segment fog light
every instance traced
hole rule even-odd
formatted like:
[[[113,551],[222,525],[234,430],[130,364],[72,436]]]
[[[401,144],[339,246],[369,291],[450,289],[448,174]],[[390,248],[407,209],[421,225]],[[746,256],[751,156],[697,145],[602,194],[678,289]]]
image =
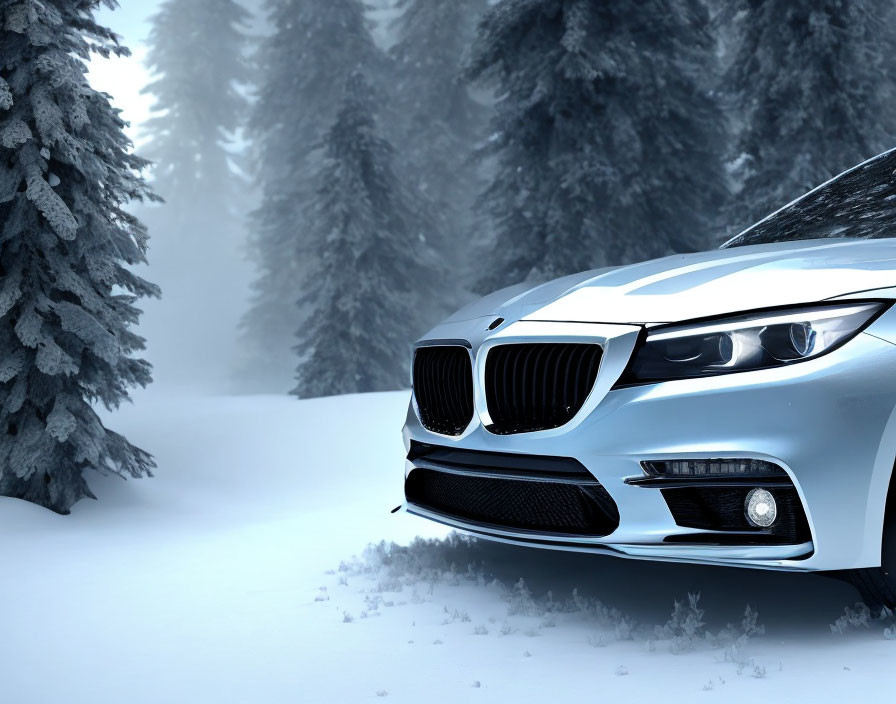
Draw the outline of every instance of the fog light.
[[[748,494],[745,501],[745,511],[748,520],[754,527],[767,528],[773,525],[777,517],[777,509],[776,502],[773,495],[769,491],[759,488],[751,490]]]

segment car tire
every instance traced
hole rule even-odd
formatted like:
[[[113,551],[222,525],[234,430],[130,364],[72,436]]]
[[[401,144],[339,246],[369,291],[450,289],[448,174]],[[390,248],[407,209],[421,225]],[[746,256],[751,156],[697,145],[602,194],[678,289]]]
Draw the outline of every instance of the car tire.
[[[849,575],[850,580],[859,592],[864,602],[875,615],[884,607],[896,611],[896,521],[894,516],[888,515],[888,519],[884,528],[882,544],[881,567],[852,570]]]

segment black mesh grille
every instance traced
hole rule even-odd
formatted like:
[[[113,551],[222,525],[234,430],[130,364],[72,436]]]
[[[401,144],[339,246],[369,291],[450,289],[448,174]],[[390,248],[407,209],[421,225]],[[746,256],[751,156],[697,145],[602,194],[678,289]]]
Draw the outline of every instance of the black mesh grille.
[[[473,396],[471,363],[467,349],[459,346],[432,346],[417,349],[414,357],[413,370],[414,392],[422,424],[429,430],[448,435],[460,435],[473,417]]]
[[[603,349],[597,344],[564,343],[530,344],[502,344],[488,351],[485,374],[485,392],[492,425],[487,429],[498,434],[510,434],[556,428],[570,421],[583,405],[595,382]]]
[[[619,517],[615,503],[603,487],[598,484],[585,485],[558,482],[473,476],[416,468],[408,476],[405,486],[406,499],[411,503],[451,517],[481,525],[559,535],[573,535],[602,537],[614,531],[618,525]]]

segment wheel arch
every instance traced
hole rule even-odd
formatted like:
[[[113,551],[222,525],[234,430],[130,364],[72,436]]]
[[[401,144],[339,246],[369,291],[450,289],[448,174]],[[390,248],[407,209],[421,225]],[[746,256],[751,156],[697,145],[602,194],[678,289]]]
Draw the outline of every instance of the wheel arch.
[[[896,460],[894,460],[894,467],[891,471],[889,486],[887,493],[883,524],[884,529],[885,527],[896,525]]]
[[[866,521],[866,541],[873,541],[873,552],[877,560],[873,567],[881,566],[884,530],[889,526],[896,526],[896,408],[893,408],[881,438],[869,487]]]

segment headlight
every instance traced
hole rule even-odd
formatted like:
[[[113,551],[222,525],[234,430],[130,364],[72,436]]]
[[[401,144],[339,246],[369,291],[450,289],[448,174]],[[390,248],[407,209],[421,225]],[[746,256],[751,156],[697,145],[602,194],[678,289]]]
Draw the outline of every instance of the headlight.
[[[768,311],[696,324],[660,327],[650,330],[635,351],[633,358],[617,385],[624,385],[701,377],[782,366],[814,358],[829,352],[860,332],[887,306],[881,302],[863,302],[849,304],[825,305],[796,309]]]

